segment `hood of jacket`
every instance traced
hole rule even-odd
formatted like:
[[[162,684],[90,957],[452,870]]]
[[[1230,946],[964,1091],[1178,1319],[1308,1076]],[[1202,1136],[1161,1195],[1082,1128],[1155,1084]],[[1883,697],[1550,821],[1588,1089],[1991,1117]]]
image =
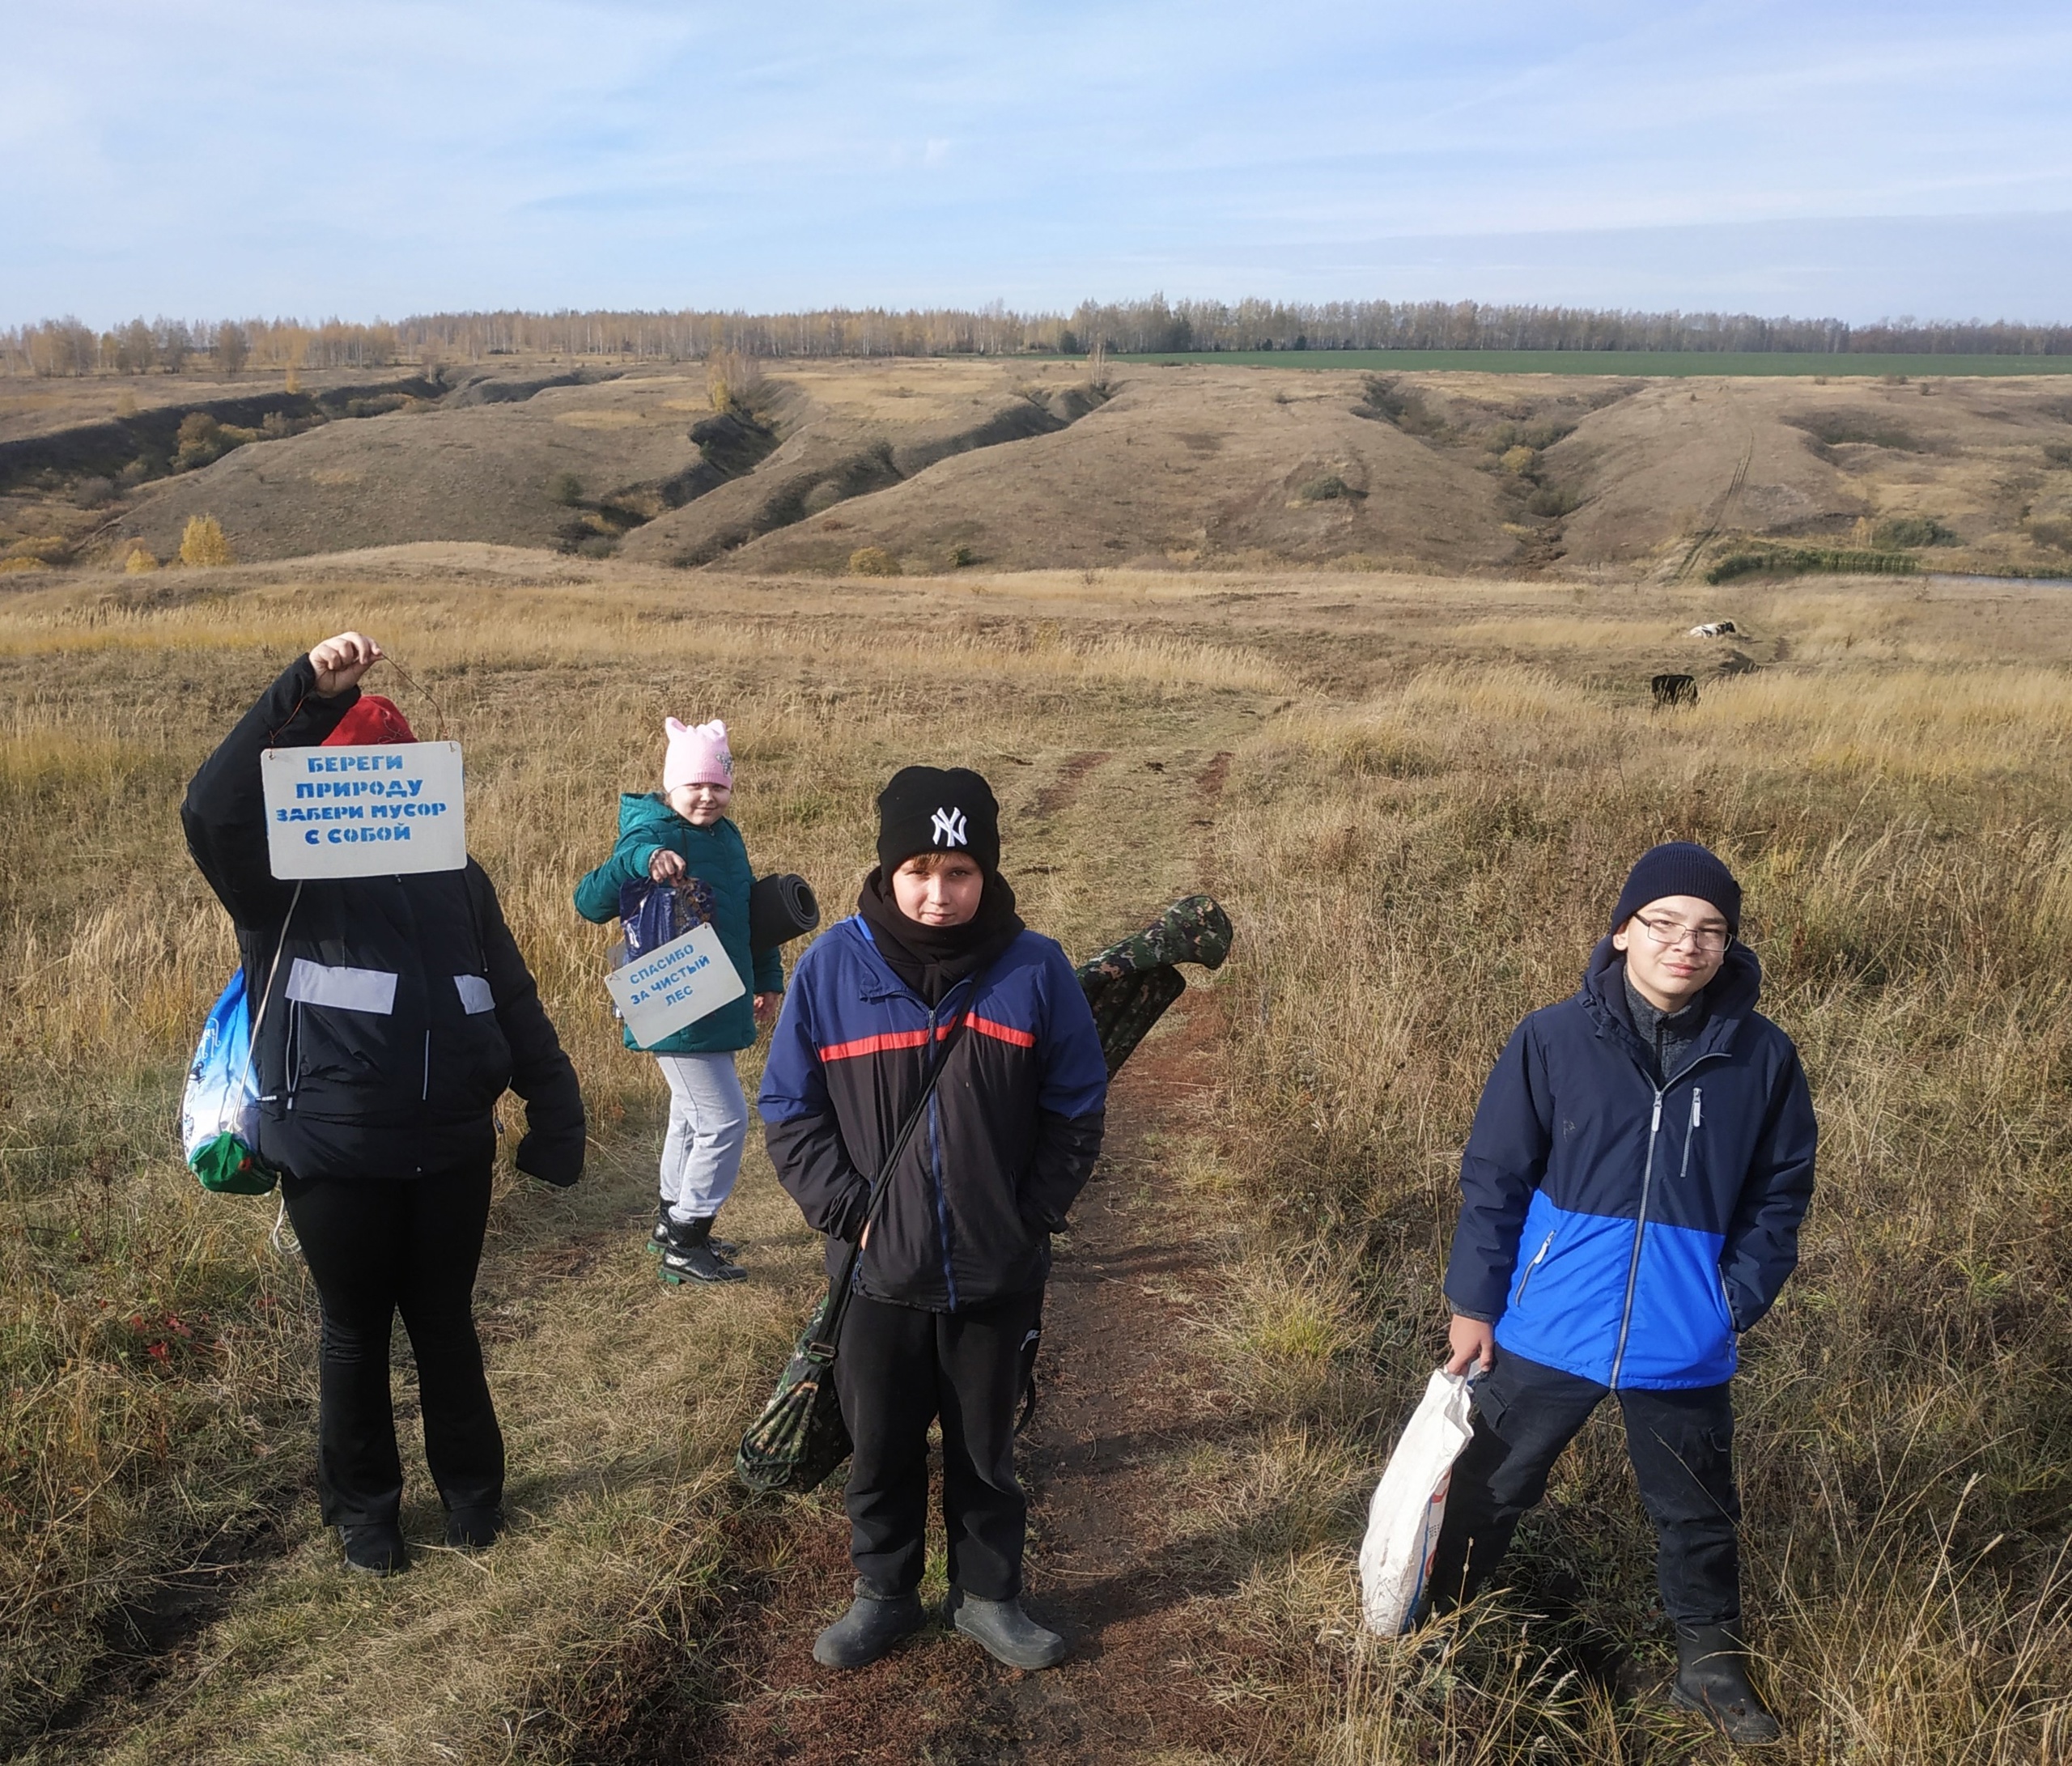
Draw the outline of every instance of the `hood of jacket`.
[[[1737,941],[1728,946],[1720,970],[1705,990],[1705,1020],[1685,1058],[1685,1066],[1730,1048],[1745,1023],[1755,1014],[1760,992],[1761,969],[1754,951]],[[1652,1058],[1633,1021],[1624,994],[1625,956],[1607,936],[1599,941],[1587,962],[1577,995],[1599,1035],[1619,1042],[1645,1071],[1652,1071]]]
[[[639,836],[654,843],[666,843],[683,834],[710,835],[718,828],[718,822],[702,829],[677,814],[658,793],[622,793],[620,799],[618,831],[621,838]]]

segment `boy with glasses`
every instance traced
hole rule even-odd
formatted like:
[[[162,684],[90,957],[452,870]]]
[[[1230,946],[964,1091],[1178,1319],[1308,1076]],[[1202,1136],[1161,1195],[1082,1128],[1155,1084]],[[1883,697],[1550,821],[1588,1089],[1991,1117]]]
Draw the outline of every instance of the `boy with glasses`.
[[[1658,1532],[1657,1581],[1679,1647],[1675,1701],[1709,1715],[1731,1741],[1773,1741],[1781,1730],[1749,1682],[1741,1621],[1730,1385],[1739,1336],[1768,1311],[1797,1262],[1797,1233],[1812,1192],[1816,1131],[1807,1081],[1790,1038],[1756,1011],[1761,972],[1752,953],[1736,942],[1742,891],[1726,866],[1703,846],[1678,842],[1652,848],[1634,865],[1576,995],[1529,1015],[1510,1038],[1486,1085],[1463,1160],[1463,1204],[1444,1288],[1452,1308],[1448,1371],[1479,1368],[1473,1437],[1455,1465],[1429,1583],[1440,1611],[1472,1598],[1497,1570],[1520,1519],[1542,1497],[1553,1462],[1607,1394],[1617,1393],[1641,1497]]]

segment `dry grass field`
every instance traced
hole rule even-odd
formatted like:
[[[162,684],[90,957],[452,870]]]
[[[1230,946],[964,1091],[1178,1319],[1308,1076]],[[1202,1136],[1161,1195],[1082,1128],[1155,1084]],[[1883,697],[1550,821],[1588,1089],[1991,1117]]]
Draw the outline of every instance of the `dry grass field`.
[[[1352,1569],[1366,1492],[1437,1353],[1454,1164],[1485,1068],[1518,1016],[1572,987],[1631,856],[1662,837],[1706,839],[1743,875],[1770,1011],[1805,1051],[1824,1136],[1802,1271],[1748,1344],[1739,1388],[1751,1619],[1796,1761],[2031,1762],[2072,1757],[2072,1631],[2066,1604],[2072,1052],[2072,607],[2058,591],[1920,582],[1658,586],[1378,573],[972,569],[890,580],[750,572],[720,573],[445,543],[210,571],[14,579],[0,620],[0,1748],[27,1762],[630,1761],[707,1759],[747,1707],[777,1714],[736,1760],[1667,1762],[1728,1756],[1657,1699],[1670,1657],[1615,1420],[1594,1423],[1521,1539],[1514,1585],[1424,1651],[1359,1635]],[[810,1674],[771,1675],[763,1628],[802,1635],[841,1598],[834,1494],[766,1507],[732,1488],[729,1457],[812,1294],[815,1251],[758,1152],[727,1218],[755,1279],[721,1293],[664,1289],[642,1250],[661,1098],[652,1068],[617,1047],[600,981],[602,936],[573,915],[568,889],[609,843],[616,791],[649,783],[664,713],[728,718],[741,769],[737,813],[759,867],[800,869],[839,909],[868,864],[875,784],[919,757],[979,766],[1004,798],[1008,872],[1030,920],[1083,955],[1188,888],[1213,887],[1241,929],[1233,958],[1149,1045],[1060,1275],[1167,1337],[1212,1428],[1168,1426],[1149,1386],[1087,1390],[1100,1347],[1089,1327],[1048,1346],[1067,1417],[1090,1407],[1156,1492],[1119,1530],[1183,1594],[1127,1690],[1154,1743],[1101,1730],[1107,1632],[1026,1687],[927,1638],[845,1706]],[[342,1572],[309,1488],[316,1307],[297,1259],[271,1243],[272,1203],[204,1196],[182,1166],[174,1125],[184,1060],[232,955],[227,927],[180,847],[178,796],[216,735],[293,652],[348,623],[379,635],[419,685],[376,682],[467,751],[471,834],[584,1077],[595,1136],[590,1175],[571,1193],[500,1178],[479,1310],[512,1453],[513,1533],[479,1560],[426,1547],[409,1576],[374,1586]],[[1072,1610],[1073,1462],[1051,1454],[1038,1488],[1033,1601]],[[1122,1228],[1183,1251],[1166,1274],[1092,1283]],[[1645,677],[1668,668],[1700,677],[1695,710],[1651,711]],[[1029,447],[1059,444],[1126,406],[1134,383]],[[415,1477],[405,1530],[433,1539],[437,1504]]]

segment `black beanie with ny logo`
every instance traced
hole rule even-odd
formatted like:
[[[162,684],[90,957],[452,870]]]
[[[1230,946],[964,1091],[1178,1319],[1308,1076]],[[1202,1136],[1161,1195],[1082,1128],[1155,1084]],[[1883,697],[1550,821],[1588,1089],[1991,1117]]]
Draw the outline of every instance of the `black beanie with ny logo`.
[[[925,852],[967,853],[989,877],[996,871],[1000,855],[999,805],[987,782],[978,773],[967,768],[941,769],[918,766],[904,768],[894,775],[877,800],[881,818],[877,852],[886,880],[906,860]]]

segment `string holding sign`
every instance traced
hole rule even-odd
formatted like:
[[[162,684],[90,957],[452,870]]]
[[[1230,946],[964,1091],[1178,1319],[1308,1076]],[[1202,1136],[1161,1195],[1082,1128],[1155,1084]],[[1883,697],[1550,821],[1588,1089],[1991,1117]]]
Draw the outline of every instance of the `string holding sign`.
[[[466,864],[464,779],[461,746],[453,741],[339,747],[276,748],[262,753],[261,770],[270,869],[278,880],[334,878],[458,870]]]

